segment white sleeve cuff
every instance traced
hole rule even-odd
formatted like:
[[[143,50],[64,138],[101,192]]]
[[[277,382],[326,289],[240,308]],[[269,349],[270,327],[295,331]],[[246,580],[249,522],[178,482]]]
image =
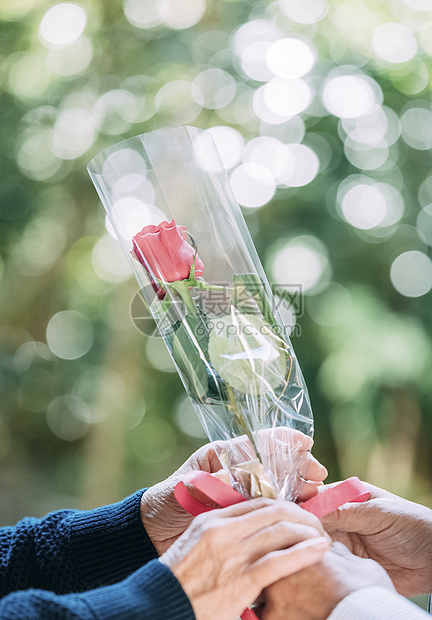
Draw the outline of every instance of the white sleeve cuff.
[[[420,608],[406,599],[394,592],[382,587],[372,586],[355,591],[340,602],[327,619],[330,620],[368,620],[422,620],[431,619],[430,615]]]

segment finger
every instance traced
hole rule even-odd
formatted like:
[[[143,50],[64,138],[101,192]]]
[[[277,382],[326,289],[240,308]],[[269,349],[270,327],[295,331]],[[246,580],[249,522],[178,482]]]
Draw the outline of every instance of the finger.
[[[363,535],[368,535],[374,532],[375,529],[381,527],[383,516],[387,511],[390,504],[393,505],[398,498],[390,493],[367,483],[363,483],[371,495],[365,502],[353,502],[347,503],[322,518],[322,522],[327,531],[332,533],[341,532],[353,532]]]
[[[194,453],[191,456],[176,472],[180,477],[192,471],[200,470],[212,473],[219,471],[222,467],[222,465],[218,457],[223,447],[226,442],[218,441],[220,442],[213,442],[205,445],[200,448]]]
[[[220,504],[210,499],[206,493],[198,489],[191,481],[187,480],[182,480],[183,483],[189,495],[192,499],[197,501],[204,505],[214,509],[220,509]]]
[[[278,427],[273,431],[276,437],[289,444],[296,444],[300,451],[307,451],[311,449],[314,443],[312,437],[309,436],[300,431],[285,427]]]
[[[264,528],[279,522],[284,521],[306,525],[315,528],[323,536],[327,536],[323,527],[319,519],[314,515],[302,509],[297,505],[292,502],[269,500],[262,498],[258,500],[252,500],[239,505],[215,511],[213,513],[220,513],[216,516],[221,516],[230,518],[230,535],[237,538],[244,539]]]
[[[331,553],[335,553],[336,555],[352,557],[352,553],[350,551],[347,546],[340,542],[336,541],[332,543],[331,552]]]
[[[248,500],[223,508],[212,511],[212,515],[217,518],[229,518],[238,517],[259,509],[272,506],[276,503],[282,503],[275,500],[261,497],[256,499]]]
[[[321,481],[326,479],[328,475],[328,471],[312,454],[308,453],[304,458],[300,470],[300,475],[306,480]]]
[[[337,533],[347,533],[354,532],[360,535],[369,535],[379,531],[382,526],[388,503],[380,499],[368,500],[362,503],[348,503],[322,518],[323,525],[328,532],[332,534]]]
[[[201,503],[214,509],[220,509],[220,503],[209,498],[209,497],[205,492],[198,489],[191,481],[182,479],[182,481],[186,488],[190,496]],[[212,474],[211,475],[220,480],[228,486],[232,487],[229,473],[224,469],[219,470],[219,471]]]
[[[254,449],[250,441],[245,434],[244,436],[237,437],[229,441],[223,441],[215,442],[215,451],[220,458],[225,453],[229,454],[231,459],[235,462],[240,462],[254,459],[256,456]]]
[[[329,533],[336,532],[349,532],[356,531],[356,521],[358,521],[358,513],[355,504],[345,504],[345,505],[322,517],[322,522],[325,528]],[[353,509],[354,515],[352,512]]]
[[[222,469],[217,472],[213,474],[212,475],[216,478],[217,478],[223,482],[228,486],[232,487],[232,485],[229,472],[224,469]]]
[[[370,494],[368,501],[373,499],[398,497],[393,494],[389,492],[364,481],[361,481],[366,488]],[[341,481],[331,483],[327,483],[324,488],[331,488],[337,486]]]
[[[247,555],[249,562],[253,562],[273,551],[286,549],[304,540],[321,537],[318,529],[302,524],[282,521],[262,529],[248,538],[244,542],[244,550]]]
[[[304,481],[300,481],[298,485],[297,492],[297,500],[300,502],[304,502],[318,494],[318,490],[316,482]]]
[[[258,586],[263,589],[285,577],[297,572],[320,561],[331,546],[327,538],[321,537],[319,538],[312,538],[301,542],[286,550],[272,552],[256,561],[250,568],[251,577]]]
[[[255,434],[260,452],[266,454],[266,459],[276,456],[281,449],[297,450],[301,452],[305,452],[311,449],[313,444],[313,439],[307,435],[299,431],[285,427],[275,427],[277,428],[265,429],[260,430]],[[236,463],[256,458],[255,452],[249,439],[245,435],[229,441],[222,441],[214,443],[216,454],[220,454],[227,451],[233,456]]]
[[[271,456],[277,454],[280,449],[289,447],[290,450],[295,449],[301,452],[305,452],[311,449],[313,445],[313,439],[309,436],[299,431],[286,427],[283,426],[270,429],[264,429],[257,432],[257,435],[260,451],[267,451]]]

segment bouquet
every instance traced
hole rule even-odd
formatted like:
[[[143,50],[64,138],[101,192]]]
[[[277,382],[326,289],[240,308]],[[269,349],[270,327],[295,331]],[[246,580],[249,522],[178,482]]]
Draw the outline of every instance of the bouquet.
[[[209,440],[219,440],[219,459],[229,473],[232,486],[248,498],[261,497],[295,499],[301,477],[301,457],[312,444],[313,420],[308,394],[300,368],[261,264],[213,140],[207,132],[189,127],[177,127],[152,132],[125,141],[108,149],[92,160],[88,169],[119,240],[129,260],[140,287]]]

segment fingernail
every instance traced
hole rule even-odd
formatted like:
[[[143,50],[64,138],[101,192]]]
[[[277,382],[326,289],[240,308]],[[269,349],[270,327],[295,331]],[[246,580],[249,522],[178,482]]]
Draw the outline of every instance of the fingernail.
[[[306,541],[308,547],[312,547],[317,550],[326,549],[330,548],[330,542],[328,538],[324,537],[316,537],[318,538],[313,538]]]

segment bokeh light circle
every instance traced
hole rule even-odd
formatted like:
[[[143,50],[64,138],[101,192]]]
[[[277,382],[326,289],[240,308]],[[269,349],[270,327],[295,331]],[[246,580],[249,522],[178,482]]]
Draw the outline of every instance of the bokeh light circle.
[[[93,344],[93,328],[89,319],[81,313],[69,310],[59,312],[52,316],[47,326],[46,335],[48,345],[50,349],[57,357],[67,360],[77,359],[83,356],[89,351]]]
[[[283,185],[289,187],[301,187],[306,185],[313,181],[318,173],[320,168],[320,161],[315,151],[308,146],[303,144],[293,144],[291,145],[286,145],[284,151],[289,158],[291,164],[284,174],[279,176],[279,182]]]
[[[278,78],[271,79],[263,88],[264,96],[264,101],[270,111],[275,114],[283,118],[287,119],[307,109],[312,100],[312,92],[311,88],[307,82],[301,78],[291,79]]]
[[[317,22],[324,18],[328,12],[329,6],[327,0],[279,0],[279,2],[282,13],[292,21],[303,24],[312,24]]]
[[[224,70],[216,68],[210,68],[197,75],[193,82],[198,88],[201,95],[202,102],[204,107],[210,109],[219,109],[229,104],[235,96],[237,88],[234,78]]]
[[[198,134],[193,140],[193,149],[194,159],[198,166],[204,170],[211,172],[220,172],[224,170],[224,165],[217,151],[213,148],[214,144],[214,141],[211,135],[206,131]]]
[[[173,123],[186,124],[194,120],[200,114],[204,101],[202,93],[197,85],[186,80],[174,80],[165,84],[158,92],[155,97],[155,105],[158,112],[161,115],[168,121]]]
[[[186,395],[182,395],[177,400],[174,406],[174,420],[179,429],[185,434],[189,436],[202,439],[206,437],[206,434],[191,403],[190,398]]]
[[[47,408],[47,414],[46,412],[48,426],[55,435],[60,438],[67,441],[75,441],[83,437],[87,432],[90,424],[86,421],[89,416],[89,406],[81,399],[73,394],[66,394],[57,397],[52,401]]]
[[[96,135],[95,126],[93,117],[88,111],[81,109],[68,109],[61,112],[57,118],[53,131],[52,148],[54,154],[62,159],[74,159],[84,154],[91,147]]]
[[[23,52],[10,55],[8,59],[9,69],[7,79],[7,86],[8,90],[20,99],[32,101],[42,98],[46,92],[52,81],[52,76],[49,71],[41,54],[29,53]]]
[[[98,276],[104,281],[112,283],[119,283],[125,281],[130,278],[132,274],[130,266],[126,259],[123,251],[119,243],[111,235],[106,234],[97,241],[92,252],[92,266]]]
[[[126,0],[123,4],[123,10],[128,21],[133,25],[139,28],[146,29],[154,28],[161,24],[162,20],[158,10],[158,3],[154,0]]]
[[[133,94],[128,91],[121,89],[116,89],[104,93],[97,101],[94,107],[94,116],[97,127],[100,132],[110,135],[118,135],[124,132],[130,127],[131,123],[124,116],[134,115],[136,108],[135,98]]]
[[[401,118],[402,139],[411,147],[418,150],[427,150],[432,148],[432,111],[425,108],[418,108],[411,108],[404,112]]]
[[[269,202],[274,195],[276,188],[276,183],[274,177],[269,169],[264,165],[257,163],[245,163],[238,166],[232,173],[230,179],[233,191],[240,205],[245,207],[252,208],[260,207]]]
[[[390,279],[395,289],[402,295],[408,297],[419,297],[428,293],[432,288],[432,261],[425,253],[415,250],[402,253],[393,262],[390,269]]]
[[[285,143],[285,144],[300,143],[304,138],[306,130],[304,120],[298,115],[297,115],[280,124],[273,124],[262,121],[260,123],[260,128],[259,132],[261,136],[273,137]]]
[[[424,207],[419,213],[417,217],[416,225],[418,230],[422,234],[429,246],[432,246],[432,203]]]
[[[31,134],[19,147],[18,152],[16,157],[18,165],[22,173],[29,178],[38,181],[44,181],[50,179],[60,170],[62,162],[52,151],[52,131],[46,128]]]
[[[278,27],[271,21],[263,19],[256,19],[247,22],[238,28],[234,33],[232,43],[234,49],[239,56],[243,54],[247,48],[256,43],[262,42],[266,42],[269,44],[281,38],[282,34]]]
[[[241,54],[241,65],[244,72],[250,79],[257,81],[265,82],[271,79],[274,75],[270,69],[267,62],[267,55],[271,45],[271,43],[267,41],[258,41],[248,46]]]
[[[313,66],[315,61],[316,53],[314,49],[312,49],[311,44],[302,39],[293,37],[278,40],[269,46],[266,56],[267,64],[272,73],[277,76],[285,78],[298,78],[307,74]]]
[[[275,248],[270,249],[269,267],[274,282],[288,290],[295,290],[302,293],[309,292],[325,278],[329,277],[331,271],[326,248],[318,239],[310,235],[300,235],[284,243],[278,243]]]
[[[420,12],[424,12],[432,10],[432,0],[402,0],[403,4],[404,4],[409,7],[412,11]]]
[[[39,29],[39,36],[42,42],[50,46],[66,46],[71,44],[78,39],[85,29],[86,23],[86,14],[83,7],[74,3],[67,2],[51,6],[42,18]]]
[[[269,108],[265,98],[265,86],[261,86],[254,93],[252,102],[252,106],[254,113],[260,120],[268,125],[279,125],[284,123],[293,117],[289,114],[285,115],[278,114]]]
[[[415,55],[417,51],[417,42],[415,37],[411,31],[405,26],[399,23],[388,23],[378,26],[375,30],[372,37],[372,46],[376,55],[387,62],[392,63],[403,63],[412,59]]]
[[[147,165],[145,160],[137,150],[126,147],[125,148],[113,150],[113,152],[109,154],[104,162],[102,173],[105,175],[112,175],[116,178],[122,179],[127,178],[128,191],[138,188],[144,177],[137,178],[138,173],[143,173],[147,170]],[[118,192],[119,188],[116,182],[116,188]],[[121,181],[123,184],[125,181]]]
[[[230,127],[222,126],[218,126],[208,129],[207,131],[213,138],[215,142],[224,166],[226,169],[230,169],[240,162],[243,154],[245,145],[243,136],[236,130]]]
[[[151,202],[147,203],[133,196],[125,196],[115,201],[111,209],[110,218],[119,236],[128,248],[132,250],[132,237],[145,226],[152,224],[157,225],[162,221],[167,219],[165,214]],[[149,196],[154,192],[153,187],[144,182],[141,187],[143,192],[147,191]]]
[[[328,111],[335,116],[342,118],[353,118],[370,114],[377,108],[377,98],[373,88],[364,75],[340,75],[329,79],[325,83],[322,95],[323,102]]]
[[[87,366],[85,372],[80,373],[72,388],[71,392],[85,402],[89,406],[86,408],[80,408],[76,414],[82,419],[90,424],[96,424],[123,410],[127,396],[125,382],[121,375],[107,366]]]
[[[86,37],[82,36],[69,46],[60,48],[51,49],[47,51],[46,62],[47,66],[56,74],[60,76],[69,76],[76,75],[85,71],[89,66],[92,60],[94,51],[91,40]]]
[[[341,206],[344,217],[351,225],[357,228],[366,230],[379,225],[385,219],[387,212],[387,203],[384,195],[375,186],[363,184],[358,184],[351,188],[343,197]]]
[[[349,317],[353,309],[353,301],[348,289],[339,283],[335,282],[330,282],[323,291],[313,296],[308,297],[307,304],[307,310],[313,320],[319,325],[326,327],[334,327],[343,324]]]
[[[258,137],[249,141],[246,146],[243,158],[244,162],[255,163],[267,167],[271,172],[274,178],[278,180],[287,176],[292,172],[294,165],[294,161],[292,156],[287,147],[281,142],[275,138],[271,137]]]
[[[198,23],[203,16],[206,10],[206,4],[205,0],[155,0],[157,3],[157,12],[162,22],[167,26],[173,29],[180,30],[188,28]]]

